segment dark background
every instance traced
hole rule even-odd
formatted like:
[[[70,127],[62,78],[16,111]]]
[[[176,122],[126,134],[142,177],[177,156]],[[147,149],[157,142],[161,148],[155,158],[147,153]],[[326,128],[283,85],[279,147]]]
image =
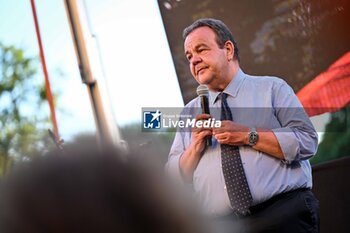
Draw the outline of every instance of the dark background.
[[[220,19],[231,29],[241,53],[241,66],[244,72],[249,74],[277,76],[284,79],[293,87],[296,92],[320,73],[324,71],[337,59],[350,50],[350,29],[348,25],[350,21],[350,0],[344,0],[238,0],[234,1],[226,0],[158,0],[160,10],[167,36],[180,86],[185,104],[197,95],[195,90],[198,85],[190,73],[188,63],[184,55],[182,33],[183,29],[198,18],[209,17]]]
[[[245,73],[260,75],[273,75],[285,79],[293,88],[296,93],[311,80],[324,71],[335,61],[350,50],[350,0],[234,0],[158,0],[159,6],[172,55],[183,98],[185,104],[196,96],[196,89],[198,85],[190,73],[188,63],[184,55],[182,33],[183,29],[199,18],[208,17],[220,19],[231,29],[240,50],[241,58],[241,67]],[[332,114],[322,141],[319,146],[318,153],[314,156],[313,177],[313,190],[320,203],[321,233],[345,233],[350,232],[349,218],[350,214],[350,152],[350,128],[349,124],[350,108],[349,104],[338,112]]]

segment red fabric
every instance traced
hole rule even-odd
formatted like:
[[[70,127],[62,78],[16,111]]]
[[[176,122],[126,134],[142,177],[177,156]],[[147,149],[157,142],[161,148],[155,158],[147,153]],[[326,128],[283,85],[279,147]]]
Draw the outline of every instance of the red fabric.
[[[348,52],[344,55],[334,63],[324,72],[315,77],[312,81],[302,88],[297,94],[298,97],[305,109],[309,116],[313,116],[321,114],[327,112],[333,112],[338,110],[346,105],[350,100],[350,52]]]

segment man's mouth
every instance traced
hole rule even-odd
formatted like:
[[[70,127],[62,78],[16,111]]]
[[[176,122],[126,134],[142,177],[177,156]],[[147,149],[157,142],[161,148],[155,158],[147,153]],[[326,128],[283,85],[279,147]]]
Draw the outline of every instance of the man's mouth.
[[[206,69],[206,67],[202,67],[198,69],[196,73],[197,73],[198,76],[199,74],[202,70]]]

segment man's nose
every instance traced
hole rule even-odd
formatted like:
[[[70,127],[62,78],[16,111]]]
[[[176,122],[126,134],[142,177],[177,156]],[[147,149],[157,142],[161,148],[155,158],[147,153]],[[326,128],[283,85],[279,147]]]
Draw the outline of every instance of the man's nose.
[[[193,55],[192,59],[191,57],[191,62],[193,66],[194,66],[200,62],[202,61],[201,57],[197,55]]]

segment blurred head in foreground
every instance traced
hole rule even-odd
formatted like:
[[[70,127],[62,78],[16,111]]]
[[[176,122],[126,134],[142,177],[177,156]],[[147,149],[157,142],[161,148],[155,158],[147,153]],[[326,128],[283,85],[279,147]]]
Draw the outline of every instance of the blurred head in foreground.
[[[139,162],[130,160],[126,162],[121,159],[123,153],[113,149],[100,151],[90,148],[78,148],[63,155],[57,154],[51,154],[18,166],[2,181],[0,205],[0,233],[34,233],[103,232],[171,232],[193,233],[201,232],[198,227],[198,222],[191,208],[184,208],[184,201],[174,196],[158,172],[151,171]]]

